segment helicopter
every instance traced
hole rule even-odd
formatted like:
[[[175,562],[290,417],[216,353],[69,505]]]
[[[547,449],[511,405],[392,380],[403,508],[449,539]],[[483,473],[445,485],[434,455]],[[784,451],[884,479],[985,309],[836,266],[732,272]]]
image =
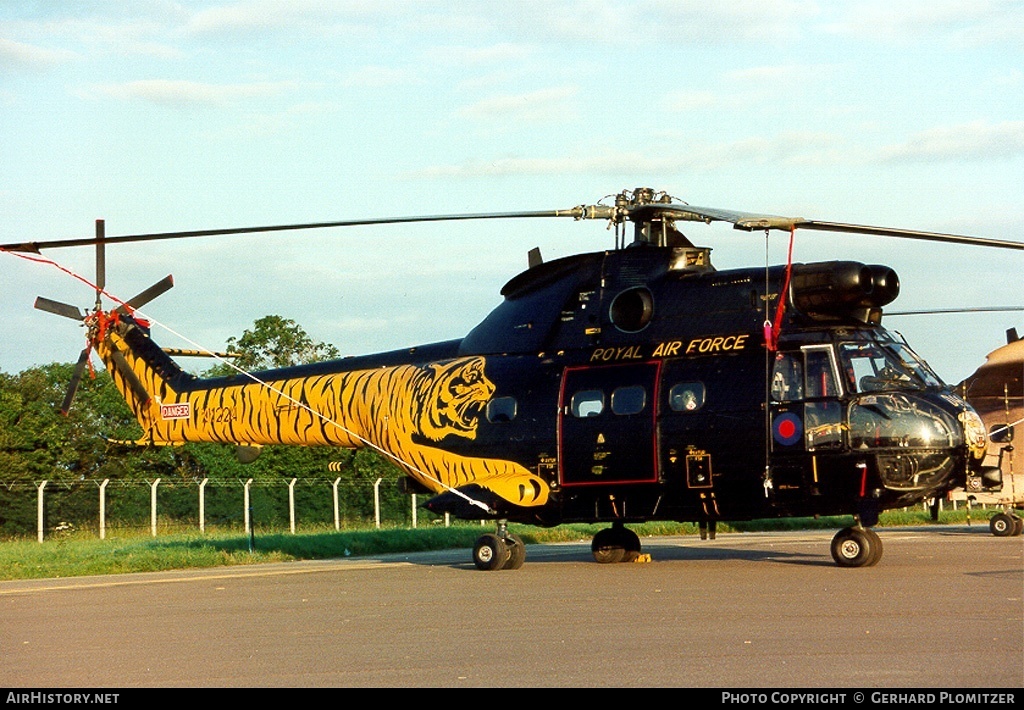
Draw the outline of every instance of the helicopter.
[[[427,494],[428,511],[495,524],[473,544],[472,561],[479,570],[518,570],[527,558],[524,542],[507,525],[608,524],[591,539],[592,556],[599,563],[634,561],[642,556],[641,540],[627,525],[656,520],[696,523],[702,539],[714,539],[719,522],[788,517],[853,516],[830,541],[831,558],[841,567],[871,567],[882,558],[882,541],[873,529],[881,511],[918,504],[969,484],[984,492],[1002,489],[1002,469],[985,463],[989,434],[975,409],[924,362],[904,339],[882,326],[883,309],[900,294],[899,276],[888,266],[836,260],[719,270],[711,264],[710,247],[698,246],[679,230],[683,223],[725,222],[744,232],[805,229],[1022,250],[1024,243],[695,206],[644,186],[569,209],[420,216],[111,236],[98,219],[95,237],[0,245],[4,251],[39,255],[44,248],[96,245],[96,302],[93,311],[39,297],[34,306],[84,323],[88,336],[62,407],[66,412],[93,351],[104,364],[144,432],[137,445],[217,442],[236,445],[244,461],[268,444],[373,448],[400,466],[407,492]],[[462,338],[306,365],[201,378],[186,371],[151,338],[151,326],[138,309],[174,285],[170,275],[131,299],[105,308],[105,246],[117,243],[376,224],[552,217],[607,221],[615,247],[545,261],[536,248],[528,253],[528,267],[502,286],[502,302]]]
[[[989,456],[996,458],[998,467],[1009,466],[1000,491],[985,491],[976,478],[968,477],[966,488],[949,493],[951,497],[995,505],[997,512],[988,520],[991,534],[1001,537],[1020,535],[1024,521],[1014,510],[1024,508],[1024,478],[1020,475],[1024,467],[1024,459],[1020,450],[1012,445],[1014,426],[1024,422],[1024,338],[1020,337],[1015,327],[1006,331],[1006,344],[988,353],[985,361],[976,371],[957,386],[957,390],[970,402],[990,430]]]

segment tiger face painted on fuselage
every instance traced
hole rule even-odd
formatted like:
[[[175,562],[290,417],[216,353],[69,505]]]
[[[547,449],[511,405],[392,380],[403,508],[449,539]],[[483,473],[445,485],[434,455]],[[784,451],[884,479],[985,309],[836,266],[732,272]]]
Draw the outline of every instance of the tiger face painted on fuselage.
[[[425,367],[432,374],[424,380],[427,386],[420,401],[421,406],[418,427],[419,433],[433,441],[439,441],[449,434],[467,437],[471,439],[475,438],[479,414],[493,395],[495,387],[484,375],[484,359],[478,357],[465,361],[457,361],[446,364],[431,364]]]

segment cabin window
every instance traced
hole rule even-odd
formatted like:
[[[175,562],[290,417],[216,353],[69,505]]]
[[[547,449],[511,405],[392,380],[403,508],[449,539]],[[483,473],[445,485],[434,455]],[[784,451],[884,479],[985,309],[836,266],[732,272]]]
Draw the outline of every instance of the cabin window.
[[[601,390],[583,390],[574,394],[571,401],[571,412],[574,417],[583,418],[598,416],[603,412],[605,407],[604,394]]]
[[[695,382],[686,382],[673,385],[669,391],[669,403],[672,410],[679,412],[695,412],[703,407],[705,400],[705,387],[703,383]]]
[[[517,401],[514,397],[508,396],[492,399],[488,404],[486,410],[486,416],[488,421],[492,423],[497,423],[510,422],[515,419],[517,412]]]
[[[613,412],[618,415],[630,415],[640,413],[645,408],[646,402],[646,393],[645,388],[639,385],[620,387],[614,390],[611,397],[611,407]]]

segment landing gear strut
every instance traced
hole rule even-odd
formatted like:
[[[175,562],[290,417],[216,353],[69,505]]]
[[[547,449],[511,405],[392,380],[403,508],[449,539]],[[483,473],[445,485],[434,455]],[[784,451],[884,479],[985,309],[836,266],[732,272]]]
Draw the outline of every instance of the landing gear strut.
[[[717,521],[713,520],[709,521],[699,521],[698,524],[700,539],[703,540],[709,539],[713,540],[716,538],[717,528]]]
[[[477,568],[484,571],[505,570],[519,569],[524,564],[526,553],[524,543],[518,535],[509,534],[506,521],[499,521],[495,533],[484,534],[476,540],[473,550],[473,561]]]
[[[596,562],[601,563],[630,562],[636,561],[640,554],[642,546],[639,538],[634,532],[624,527],[622,522],[614,522],[612,527],[599,531],[592,540],[592,553]]]

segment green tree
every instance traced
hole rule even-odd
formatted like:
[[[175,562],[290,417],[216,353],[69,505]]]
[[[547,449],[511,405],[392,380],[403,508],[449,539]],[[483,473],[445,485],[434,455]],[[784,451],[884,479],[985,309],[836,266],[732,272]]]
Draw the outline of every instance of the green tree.
[[[238,368],[248,371],[263,370],[312,363],[339,357],[339,351],[332,345],[314,341],[296,321],[275,315],[267,315],[255,321],[253,328],[245,331],[239,338],[228,338],[227,345],[228,350],[239,355],[233,362]],[[223,364],[210,369],[210,375],[232,374],[233,369]]]
[[[266,446],[254,462],[242,464],[233,445],[204,443],[157,447],[135,445],[144,434],[106,370],[89,371],[81,381],[67,417],[58,412],[75,369],[72,363],[54,363],[27,369],[16,376],[0,372],[0,492],[0,534],[22,534],[35,528],[35,487],[43,480],[49,481],[47,503],[49,521],[80,521],[96,518],[96,494],[83,492],[104,479],[126,483],[159,479],[189,486],[202,479],[210,479],[216,493],[227,500],[237,482],[251,478],[266,486],[259,495],[272,496],[279,516],[283,507],[279,499],[287,496],[287,487],[278,485],[296,477],[311,490],[340,478],[347,511],[372,511],[372,484],[379,477],[390,483],[384,487],[384,508],[403,514],[409,503],[393,484],[403,475],[390,460],[367,448],[358,452],[330,447]],[[228,341],[229,348],[242,354],[237,365],[249,371],[310,363],[339,356],[335,347],[316,342],[292,320],[268,315],[256,321],[253,328]],[[131,484],[110,489],[111,507],[119,517],[145,519],[149,496]],[[318,494],[309,498],[325,509],[306,513],[322,520],[330,520],[329,496]],[[235,372],[229,366],[219,366],[206,373],[209,377]],[[224,508],[236,511],[238,503],[227,501]]]
[[[68,363],[54,363],[28,369],[17,375],[0,374],[0,481],[5,485],[0,500],[0,532],[18,534],[32,529],[35,522],[35,496],[30,493],[43,480],[47,481],[49,490],[47,514],[50,521],[78,521],[95,517],[96,495],[80,495],[83,488],[91,488],[101,479],[133,479],[162,474],[173,463],[169,451],[123,445],[140,437],[141,430],[108,374],[101,370],[83,377],[68,415],[59,412],[75,367]]]

